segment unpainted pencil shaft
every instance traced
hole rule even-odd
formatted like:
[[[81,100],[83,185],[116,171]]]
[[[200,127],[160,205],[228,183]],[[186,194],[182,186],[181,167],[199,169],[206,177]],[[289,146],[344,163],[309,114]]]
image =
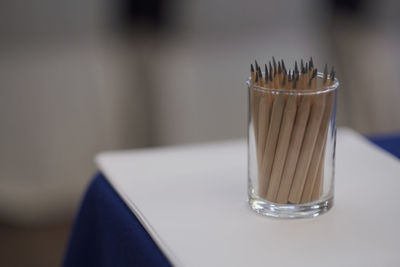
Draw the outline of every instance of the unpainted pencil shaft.
[[[266,199],[272,202],[275,202],[281,180],[282,173],[286,158],[291,135],[297,108],[296,105],[296,95],[289,95],[287,100],[283,114],[283,117],[279,134],[278,142],[274,158]]]
[[[273,102],[271,113],[270,123],[269,125],[268,134],[265,146],[263,159],[262,163],[261,176],[262,181],[262,185],[259,189],[259,193],[261,197],[266,197],[272,167],[273,161],[275,154],[276,146],[280,128],[285,102],[285,96],[282,94],[278,94],[275,98]]]
[[[260,94],[252,85],[250,89],[251,99],[251,105],[252,119],[256,144],[258,143],[258,122],[259,104],[259,100]]]
[[[293,128],[286,160],[285,163],[283,173],[276,200],[277,203],[286,204],[288,200],[289,194],[296,168],[298,156],[300,152],[302,142],[308,119],[310,109],[311,97],[307,95],[301,96],[300,104],[297,111],[296,116],[295,123]]]
[[[264,81],[261,70],[259,67],[258,71],[259,81],[259,85],[260,87],[264,87]]]
[[[265,145],[268,135],[269,130],[269,126],[271,119],[271,115],[273,103],[275,99],[275,95],[269,92],[265,92],[265,97],[266,101],[264,103],[263,107],[259,107],[259,113],[266,117],[261,120],[260,124],[265,123],[262,127],[264,129],[259,129],[258,133],[259,139],[257,148],[258,154],[258,179],[260,191],[265,191],[265,189],[269,185],[264,183],[266,178],[263,171],[263,161],[265,149]],[[270,62],[269,64],[270,69],[265,71],[266,82],[264,86],[267,88],[275,88],[273,77],[273,70]],[[269,74],[267,77],[267,73]]]
[[[275,89],[279,89],[280,87],[280,85],[279,76],[277,72],[276,74],[273,78],[273,88]]]
[[[264,148],[268,133],[270,119],[270,115],[271,107],[272,97],[270,93],[263,93],[259,100],[258,123],[258,134],[257,132],[258,138],[257,144],[258,150],[257,148],[258,153],[257,158],[259,159],[258,164],[258,166],[261,166],[264,153]]]
[[[314,191],[315,187],[322,181],[318,181],[318,179],[323,179],[323,177],[320,177],[321,165],[322,164],[323,165],[324,164],[323,160],[324,156],[326,142],[326,138],[323,139],[323,142],[322,149],[319,153],[319,149],[317,146],[320,141],[318,137],[316,143],[314,150],[307,176],[302,195],[300,203],[306,203],[311,201],[312,200],[312,196],[315,192]]]
[[[331,91],[331,92],[326,93],[326,108],[317,140],[316,146],[314,150],[313,156],[307,177],[302,196],[301,203],[305,203],[307,202],[316,200],[320,198],[323,192],[324,172],[324,165],[325,151],[328,135],[327,135],[331,119],[331,115],[333,111],[334,107],[335,99],[335,92]],[[329,78],[327,74],[327,67],[325,68],[324,75],[322,82],[322,87],[331,86],[334,84],[335,80],[334,78],[335,74],[333,66]],[[318,165],[316,164],[318,161]]]
[[[314,186],[316,181],[320,163],[322,160],[323,154],[325,150],[326,141],[330,120],[334,104],[334,92],[328,92],[320,96],[326,98],[326,105],[318,135],[316,141],[315,146],[312,157],[303,191],[301,201],[301,203],[305,203],[311,201],[312,194]]]
[[[256,69],[254,73],[253,73],[255,78],[251,88],[253,95],[254,93],[253,99],[253,103],[252,110],[253,114],[254,132],[256,144],[257,155],[259,154],[258,149],[259,149],[257,145],[258,141],[258,129],[259,125],[258,121],[259,111],[259,106],[260,92],[257,88],[258,85],[259,87],[260,76],[259,78],[258,65],[256,60]],[[258,162],[262,159],[258,158],[257,160]]]
[[[314,102],[312,105],[309,121],[306,130],[300,152],[293,181],[289,195],[288,201],[295,204],[300,203],[303,190],[314,149],[314,148],[321,123],[325,108],[325,99],[319,95],[314,97]]]

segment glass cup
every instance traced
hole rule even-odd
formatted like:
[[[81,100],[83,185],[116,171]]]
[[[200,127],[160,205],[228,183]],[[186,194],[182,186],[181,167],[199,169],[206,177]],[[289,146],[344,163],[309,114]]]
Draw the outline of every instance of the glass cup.
[[[280,218],[298,218],[315,217],[328,211],[333,206],[334,190],[334,177],[336,130],[335,118],[336,110],[336,93],[339,83],[336,78],[328,85],[313,89],[274,89],[253,85],[250,77],[246,83],[248,88],[249,104],[248,139],[248,201],[251,208],[259,214]],[[317,82],[322,84],[323,75],[318,73]]]

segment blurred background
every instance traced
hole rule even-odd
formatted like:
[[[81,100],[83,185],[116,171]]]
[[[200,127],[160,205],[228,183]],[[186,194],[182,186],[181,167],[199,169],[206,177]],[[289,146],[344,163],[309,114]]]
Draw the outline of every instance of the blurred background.
[[[400,74],[400,33],[399,2],[394,0],[368,1],[357,0],[303,1],[254,0],[244,1],[212,0],[113,0],[68,0],[1,0],[0,5],[0,253],[0,266],[60,266],[73,219],[86,186],[96,170],[92,159],[99,151],[246,137],[247,97],[244,82],[249,74],[249,65],[256,59],[260,62],[270,61],[271,56],[284,59],[287,63],[312,56],[317,67],[322,69],[325,63],[334,64],[341,84],[339,94],[338,125],[351,127],[365,135],[387,134],[400,131]]]

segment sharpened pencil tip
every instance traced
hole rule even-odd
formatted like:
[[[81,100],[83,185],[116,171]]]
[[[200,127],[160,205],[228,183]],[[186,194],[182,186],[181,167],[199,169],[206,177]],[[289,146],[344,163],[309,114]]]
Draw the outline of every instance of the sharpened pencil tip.
[[[315,78],[317,75],[317,69],[314,69],[312,76],[312,78]]]
[[[276,75],[277,71],[277,67],[276,62],[274,57],[272,57],[273,65],[274,73],[274,77]]]
[[[324,67],[323,78],[323,84],[325,85],[327,81],[328,77],[328,68],[326,63]]]
[[[330,75],[330,79],[333,81],[335,78],[335,71],[332,71]]]
[[[307,83],[309,87],[315,89],[321,86],[326,86],[333,85],[336,74],[334,66],[329,67],[328,64],[324,64],[323,73],[318,73],[318,70],[314,66],[313,58],[311,56],[308,60],[300,59],[299,62],[295,60],[293,69],[287,69],[283,59],[277,60],[273,55],[271,60],[264,64],[264,71],[262,71],[262,65],[259,65],[257,60],[250,64],[251,76],[255,85],[262,86],[269,86],[271,81],[272,82],[277,85],[277,89],[290,88],[296,89],[297,88],[301,88],[306,89]],[[319,83],[319,76],[321,79],[321,83]]]

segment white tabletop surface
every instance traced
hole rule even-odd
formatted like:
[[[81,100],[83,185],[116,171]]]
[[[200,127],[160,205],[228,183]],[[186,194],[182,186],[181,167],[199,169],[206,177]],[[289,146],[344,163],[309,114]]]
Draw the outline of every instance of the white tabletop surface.
[[[184,146],[100,153],[96,159],[97,165],[153,238],[174,266],[328,266],[400,266],[400,161],[391,155],[370,143],[360,135],[348,129],[339,129],[337,143],[335,203],[333,209],[326,214],[313,219],[281,220],[264,217],[251,211],[246,202],[247,173],[247,156],[245,140],[210,143]]]

